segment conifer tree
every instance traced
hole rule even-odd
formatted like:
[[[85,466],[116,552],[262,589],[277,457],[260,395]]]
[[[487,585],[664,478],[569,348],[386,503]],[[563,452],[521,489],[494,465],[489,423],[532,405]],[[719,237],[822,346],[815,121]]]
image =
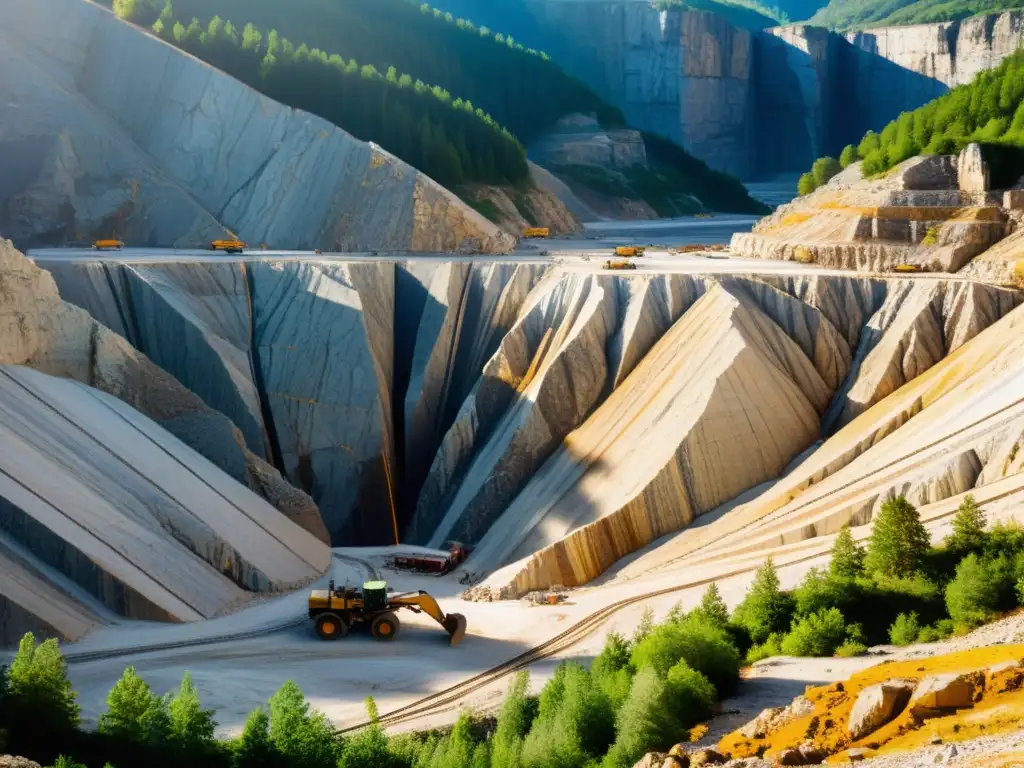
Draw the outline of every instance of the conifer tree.
[[[754,643],[764,643],[773,632],[785,631],[789,627],[793,606],[793,599],[781,590],[779,577],[770,556],[756,574],[753,584],[734,614],[733,621],[746,629]]]
[[[705,591],[696,613],[702,620],[719,627],[724,627],[728,624],[729,618],[728,608],[721,595],[716,582],[711,582]]]
[[[282,758],[273,745],[269,733],[269,717],[265,708],[261,706],[251,712],[247,719],[243,732],[236,746],[232,764],[233,768],[272,768],[281,764]]]
[[[7,726],[19,728],[19,736],[34,741],[34,736],[48,734],[50,739],[77,727],[79,723],[79,708],[76,702],[77,696],[67,676],[67,665],[54,638],[38,644],[30,632],[20,640],[18,651],[6,674],[5,708],[14,716],[15,721]]]
[[[108,694],[107,701],[107,711],[100,716],[99,731],[117,739],[137,743],[151,743],[151,737],[159,733],[162,723],[161,709],[166,713],[166,709],[147,683],[138,675],[134,666],[125,669],[121,677]]]
[[[615,741],[605,757],[603,764],[606,768],[623,768],[631,766],[649,750],[673,741],[677,730],[677,724],[669,713],[665,683],[651,666],[639,671],[634,679],[628,696],[617,716]]]
[[[524,670],[517,673],[511,683],[498,715],[493,741],[492,764],[491,768],[521,768],[523,743],[531,724],[529,703],[526,695],[529,682],[529,672]]]
[[[885,501],[875,522],[864,563],[867,570],[880,575],[901,577],[910,575],[919,569],[930,544],[929,534],[920,519],[917,509],[902,496]]]
[[[985,514],[977,504],[973,495],[966,495],[960,505],[952,522],[952,531],[945,541],[946,546],[953,551],[964,552],[979,550],[985,542],[985,529],[987,522]]]
[[[213,711],[202,709],[198,693],[188,672],[185,672],[178,692],[169,702],[167,708],[169,714],[171,739],[181,748],[187,750],[200,750],[212,745],[216,726]]]
[[[851,579],[862,574],[865,554],[863,548],[854,540],[849,526],[843,526],[832,547],[829,568],[830,575],[837,578]]]

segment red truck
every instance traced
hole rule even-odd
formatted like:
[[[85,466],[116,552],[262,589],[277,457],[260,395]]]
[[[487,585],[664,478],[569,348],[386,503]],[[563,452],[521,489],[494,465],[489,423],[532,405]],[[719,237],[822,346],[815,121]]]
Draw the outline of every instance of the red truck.
[[[470,550],[458,542],[446,542],[447,554],[437,553],[405,553],[394,556],[391,563],[393,567],[407,570],[411,570],[441,575],[446,574],[465,561]]]

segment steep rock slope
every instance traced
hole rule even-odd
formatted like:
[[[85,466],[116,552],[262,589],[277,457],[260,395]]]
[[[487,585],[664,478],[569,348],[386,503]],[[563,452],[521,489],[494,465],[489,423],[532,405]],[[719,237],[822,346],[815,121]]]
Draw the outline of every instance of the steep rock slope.
[[[248,242],[291,248],[502,251],[511,247],[514,240],[427,177],[377,147],[361,142],[320,118],[279,105],[203,63],[119,20],[100,6],[81,0],[8,0],[0,6],[0,37],[4,56],[0,86],[0,119],[11,128],[0,139],[0,160],[13,170],[0,189],[0,228],[21,244],[80,242],[112,234],[151,245],[201,244],[229,229]]]
[[[190,621],[208,618],[237,606],[249,591],[283,590],[306,583],[327,569],[331,555],[326,546],[151,421],[116,398],[70,380],[51,377],[24,367],[0,367],[0,410],[3,414],[0,441],[0,525],[5,539],[32,553],[20,563],[44,588],[4,591],[5,597],[64,637],[78,637],[83,630],[80,616],[57,617],[50,603],[53,591],[64,595],[58,607],[80,590],[117,615],[150,620]],[[0,554],[0,559],[17,562],[10,547]],[[89,613],[87,601],[78,613]]]
[[[0,363],[26,366],[49,374],[74,379],[113,395],[147,416],[220,467],[226,473],[256,491],[290,518],[320,537],[327,539],[318,511],[308,496],[284,481],[276,470],[247,449],[242,433],[221,413],[215,410],[113,332],[93,319],[88,313],[61,300],[52,275],[29,262],[8,241],[0,240],[0,334]],[[172,356],[182,337],[162,335],[161,354]],[[111,317],[117,313],[116,303],[106,314]]]
[[[188,308],[196,339],[212,339],[215,313],[246,312],[236,325],[253,328],[253,336],[216,332],[234,350],[220,358],[249,362],[213,367],[208,387],[229,408],[243,399],[230,371],[254,370],[239,381],[255,390],[274,462],[319,500],[334,541],[349,544],[394,540],[437,545],[452,537],[477,547],[467,566],[476,576],[508,565],[487,582],[502,594],[593,579],[620,556],[674,531],[764,481],[775,479],[796,456],[826,437],[961,350],[1021,302],[1020,292],[980,284],[932,277],[888,278],[810,272],[756,276],[619,273],[522,261],[468,263],[423,258],[396,263],[321,259],[247,262],[242,258],[229,263],[248,276],[251,298],[218,295],[214,279],[198,281],[210,294],[175,299],[171,290],[160,311]],[[98,317],[120,318],[90,286],[96,264],[53,262],[59,282]],[[114,283],[142,270],[174,273],[175,265],[108,263]],[[934,481],[928,499],[941,500],[967,486],[947,479]],[[158,294],[171,284],[150,274],[146,281]],[[191,267],[225,269],[223,259]],[[170,316],[154,324],[176,327]],[[886,434],[907,421],[894,419]]]

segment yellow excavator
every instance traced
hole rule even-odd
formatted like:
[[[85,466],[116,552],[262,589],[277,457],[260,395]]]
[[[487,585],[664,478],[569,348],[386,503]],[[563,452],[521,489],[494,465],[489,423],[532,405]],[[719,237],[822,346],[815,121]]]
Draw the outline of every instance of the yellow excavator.
[[[327,590],[312,590],[308,600],[309,617],[314,620],[317,634],[323,640],[333,640],[345,637],[353,626],[368,627],[372,636],[379,641],[392,641],[401,626],[396,611],[404,607],[416,613],[427,613],[451,635],[449,645],[453,647],[459,644],[465,636],[467,625],[465,617],[457,613],[445,614],[433,597],[424,591],[397,593],[388,590],[385,581],[371,581],[364,583],[361,591],[348,587],[337,589],[332,579]]]

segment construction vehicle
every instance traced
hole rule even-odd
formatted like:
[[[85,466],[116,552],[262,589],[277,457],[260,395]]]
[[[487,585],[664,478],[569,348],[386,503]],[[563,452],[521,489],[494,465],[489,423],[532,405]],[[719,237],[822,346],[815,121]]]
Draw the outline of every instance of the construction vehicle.
[[[615,250],[615,256],[626,258],[643,256],[645,249],[643,246],[618,246]]]
[[[388,590],[385,581],[370,581],[363,584],[362,591],[347,587],[336,589],[332,579],[327,590],[311,590],[308,600],[308,616],[314,620],[317,634],[323,640],[334,640],[346,636],[353,626],[367,627],[374,638],[381,641],[393,640],[401,626],[396,611],[405,607],[415,613],[426,613],[441,625],[450,635],[449,645],[453,647],[461,642],[466,632],[467,623],[463,615],[455,613],[445,614],[432,596],[424,591],[397,593]]]
[[[524,230],[523,235],[524,238],[545,238],[549,237],[550,231],[548,227],[529,227]]]
[[[124,242],[114,239],[101,239],[94,241],[93,248],[97,250],[119,250],[124,247]]]
[[[218,250],[230,253],[242,253],[247,244],[237,239],[231,240],[224,239],[222,240],[215,240],[210,243],[209,250]]]
[[[910,264],[899,264],[894,267],[894,271],[900,273],[914,273],[922,271],[918,265]]]
[[[419,552],[412,552],[397,554],[391,559],[391,565],[396,568],[443,575],[449,572],[465,561],[470,550],[459,542],[451,541],[446,543],[447,555],[441,553]]]
[[[607,260],[604,264],[604,269],[617,270],[635,270],[636,266],[634,263],[626,260]]]

